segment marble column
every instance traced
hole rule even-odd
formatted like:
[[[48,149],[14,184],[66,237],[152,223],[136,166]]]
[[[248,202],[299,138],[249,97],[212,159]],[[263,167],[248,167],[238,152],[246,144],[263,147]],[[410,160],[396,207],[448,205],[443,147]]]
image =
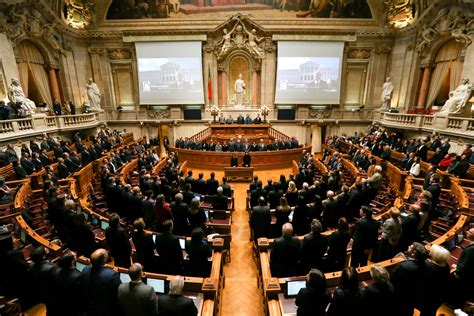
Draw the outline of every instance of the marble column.
[[[253,70],[252,77],[252,84],[253,82],[252,91],[252,106],[258,105],[257,101],[258,91],[258,75],[256,70]]]
[[[426,65],[424,68],[423,73],[422,82],[419,95],[417,106],[418,109],[424,109],[426,104],[428,92],[429,91],[431,75],[431,69],[430,65]]]
[[[52,96],[53,96],[53,99],[57,99],[60,103],[62,103],[60,93],[60,89],[58,83],[56,71],[56,69],[52,67],[50,67],[48,71],[50,84]]]
[[[5,33],[0,33],[0,51],[1,61],[6,81],[6,86],[10,86],[10,80],[13,78],[19,78],[19,75],[15,55],[12,45]]]
[[[225,71],[221,71],[220,74],[220,88],[221,104],[219,105],[227,106],[228,101],[227,90],[227,74]]]
[[[320,126],[316,125],[312,125],[311,127],[312,141],[311,139],[312,152],[315,153],[320,153],[322,149],[321,135],[322,131]]]

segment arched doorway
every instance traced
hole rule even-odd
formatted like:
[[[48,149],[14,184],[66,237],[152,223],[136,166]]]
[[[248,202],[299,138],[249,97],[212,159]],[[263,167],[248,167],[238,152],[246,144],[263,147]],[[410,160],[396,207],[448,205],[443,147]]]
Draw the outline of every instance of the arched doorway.
[[[18,65],[17,63],[20,78],[19,79],[26,96],[38,104],[41,103],[47,103],[50,107],[52,104],[52,96],[48,74],[45,67],[46,65],[45,59],[41,51],[33,42],[25,40],[21,42],[17,47],[17,51],[19,59]]]
[[[455,89],[460,83],[463,66],[464,63],[460,56],[463,46],[452,38],[442,46],[438,51],[434,60],[435,66],[431,76],[429,93],[428,91],[427,104],[430,106],[442,106],[449,97],[449,92]]]
[[[251,88],[253,83],[251,82],[250,67],[248,60],[245,58],[240,56],[236,56],[230,61],[229,66],[229,73],[230,73],[228,86],[230,91],[228,93],[231,105],[236,103],[235,95],[234,86],[235,81],[239,78],[239,74],[242,74],[243,79],[246,84],[246,87],[243,99],[243,104],[247,105],[250,104],[250,100],[252,99],[251,94],[252,90]]]

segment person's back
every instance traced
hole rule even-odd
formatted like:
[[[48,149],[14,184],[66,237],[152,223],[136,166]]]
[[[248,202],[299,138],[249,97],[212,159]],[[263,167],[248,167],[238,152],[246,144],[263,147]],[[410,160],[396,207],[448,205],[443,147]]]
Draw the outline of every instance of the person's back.
[[[143,230],[145,225],[144,221],[140,218],[134,222],[134,227],[136,230],[132,237],[133,242],[135,246],[137,258],[139,262],[143,265],[147,271],[152,271],[154,267],[154,253],[155,245],[153,241],[152,235],[147,233]]]
[[[320,234],[322,229],[321,224],[318,220],[314,219],[311,224],[311,230],[312,232],[305,236],[302,245],[302,261],[307,271],[313,268],[322,269],[322,259],[328,248],[328,238],[325,236]]]
[[[184,286],[184,279],[179,276],[170,281],[170,293],[166,295],[160,295],[158,299],[158,309],[159,315],[174,316],[193,316],[197,315],[197,310],[192,300],[182,295],[182,290]]]
[[[374,282],[363,289],[362,294],[363,313],[369,316],[376,316],[381,314],[389,316],[393,316],[397,315],[395,304],[394,287],[389,281],[390,276],[387,270],[381,266],[377,265],[372,265],[370,271]]]
[[[254,239],[256,240],[261,237],[269,237],[269,234],[271,222],[271,216],[269,207],[265,205],[265,201],[264,197],[260,197],[259,201],[259,205],[253,208],[250,217],[250,226],[253,231],[254,235]]]
[[[143,276],[143,271],[141,265],[135,262],[129,269],[129,275],[131,279],[131,282],[121,284],[118,289],[118,301],[120,306],[121,314],[124,316],[154,316],[158,315],[157,304],[157,298],[154,289],[150,286],[145,284],[140,280]]]
[[[228,206],[228,201],[227,197],[223,195],[223,188],[221,187],[220,186],[217,190],[217,194],[213,196],[212,202],[212,206],[214,210],[227,210]]]
[[[51,311],[53,315],[57,312],[57,306],[58,302],[54,294],[54,285],[53,281],[56,277],[57,270],[57,266],[50,262],[46,258],[46,253],[44,247],[40,246],[35,248],[32,254],[31,258],[34,263],[31,269],[32,284],[35,292],[40,302],[46,305],[47,309]]]
[[[81,272],[74,267],[75,263],[75,255],[71,252],[67,252],[60,258],[59,263],[60,268],[57,274],[57,280],[55,280],[55,293],[58,303],[58,311],[62,312],[67,311],[67,315],[81,315],[84,307],[83,304],[83,299],[81,291]]]
[[[173,225],[172,220],[168,220],[164,222],[163,227],[164,232],[156,237],[155,243],[156,245],[156,249],[159,255],[159,272],[167,274],[180,274],[182,270],[182,265],[183,255],[182,250],[180,246],[178,237],[171,233]]]
[[[292,224],[286,223],[282,229],[283,235],[274,241],[270,255],[270,266],[273,277],[284,277],[297,275],[297,266],[300,256],[300,242],[298,238],[292,236],[293,232]]]
[[[297,316],[324,316],[325,314],[326,308],[329,302],[329,297],[326,291],[326,280],[324,275],[320,270],[314,269],[310,271],[307,277],[306,287],[301,289],[297,295],[295,300],[295,304],[297,307]]]
[[[115,265],[118,266],[127,268],[130,266],[130,262],[131,248],[127,231],[119,224],[120,219],[117,214],[113,214],[110,220],[109,225],[105,232],[106,240],[108,246],[111,254],[114,259]]]
[[[174,220],[174,233],[181,236],[183,235],[187,235],[189,230],[188,224],[188,220],[187,216],[189,211],[187,204],[183,202],[183,196],[180,192],[175,195],[175,201],[171,203],[171,212],[173,216]]]
[[[206,179],[206,191],[207,195],[214,195],[217,193],[217,189],[219,185],[218,179],[217,181],[215,178],[215,173],[213,172],[211,172],[210,177],[207,181]]]
[[[200,228],[195,228],[191,234],[191,240],[186,241],[185,248],[187,253],[189,257],[189,270],[191,276],[202,277],[209,277],[210,270],[210,266],[208,258],[212,256],[212,249],[206,240],[203,240],[203,230]]]
[[[98,249],[92,254],[91,258],[92,266],[84,267],[81,278],[81,287],[83,295],[85,299],[84,303],[85,307],[86,315],[91,316],[101,316],[108,315],[112,316],[117,315],[117,292],[118,288],[121,283],[118,273],[111,269],[104,266],[104,265],[107,260],[107,252],[103,249]]]

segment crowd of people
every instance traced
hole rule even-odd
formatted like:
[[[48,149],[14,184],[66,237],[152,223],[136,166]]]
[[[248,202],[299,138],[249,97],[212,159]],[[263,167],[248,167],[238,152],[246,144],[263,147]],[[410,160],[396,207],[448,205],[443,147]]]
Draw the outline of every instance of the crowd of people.
[[[256,116],[253,120],[250,116],[250,114],[246,114],[245,119],[242,114],[239,114],[235,121],[230,113],[227,119],[222,112],[218,118],[218,123],[221,124],[262,124],[263,122],[261,117],[259,113],[258,112]]]
[[[175,142],[175,147],[178,148],[197,150],[223,152],[255,152],[292,149],[301,147],[298,141],[295,137],[285,140],[276,140],[266,143],[261,138],[258,144],[256,141],[250,142],[247,139],[233,138],[228,141],[224,141],[222,142],[211,139],[202,141],[184,137],[186,138],[177,138]]]

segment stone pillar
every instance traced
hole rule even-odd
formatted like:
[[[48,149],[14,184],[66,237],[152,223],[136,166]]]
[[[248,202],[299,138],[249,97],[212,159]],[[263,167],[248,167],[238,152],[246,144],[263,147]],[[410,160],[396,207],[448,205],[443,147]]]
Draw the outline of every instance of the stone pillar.
[[[6,81],[5,85],[8,87],[12,78],[19,78],[19,75],[15,55],[13,48],[11,43],[7,37],[6,33],[0,33],[0,54],[4,73]]]
[[[273,108],[274,104],[275,91],[276,73],[276,47],[273,43],[270,45],[266,46],[266,52],[265,65],[266,63],[265,72],[266,72],[265,83],[262,83],[266,86],[265,93],[265,104],[272,108]]]
[[[57,78],[56,69],[53,67],[51,65],[48,71],[50,84],[52,96],[53,96],[53,99],[57,99],[60,103],[62,103],[61,100],[60,91]]]
[[[417,106],[418,109],[424,109],[426,105],[427,97],[430,85],[431,73],[431,69],[430,65],[425,65],[423,72],[422,82],[419,96]]]
[[[228,101],[227,90],[227,74],[225,71],[221,71],[220,74],[220,91],[221,101],[220,105],[227,106]]]
[[[315,153],[320,153],[322,149],[321,136],[322,131],[320,126],[316,125],[311,125],[312,141],[311,140],[312,152]]]
[[[259,83],[258,82],[258,75],[256,70],[253,70],[252,76],[252,80],[253,86],[252,85],[253,90],[252,95],[252,106],[258,105],[257,96],[258,98],[258,87]]]

